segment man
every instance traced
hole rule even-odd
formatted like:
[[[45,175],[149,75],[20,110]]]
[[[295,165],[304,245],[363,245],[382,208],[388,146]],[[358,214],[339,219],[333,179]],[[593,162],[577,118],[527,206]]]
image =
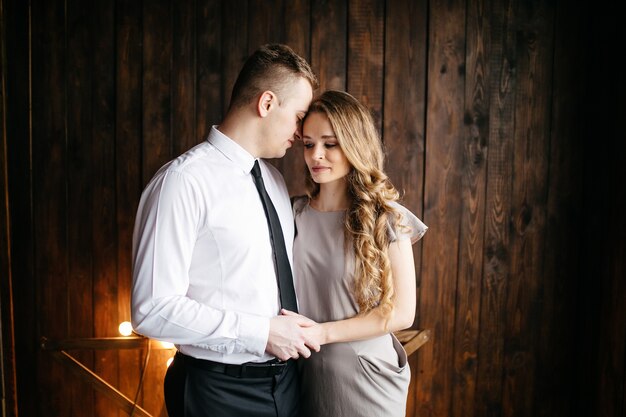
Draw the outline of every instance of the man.
[[[291,263],[294,228],[289,197],[283,178],[275,168],[260,158],[281,158],[292,145],[301,120],[307,111],[317,80],[307,62],[285,45],[264,45],[248,58],[235,83],[228,112],[219,126],[213,126],[207,140],[162,167],[146,187],[140,200],[133,238],[132,322],[135,331],[146,336],[175,343],[179,351],[165,378],[165,397],[169,416],[241,416],[278,417],[297,415],[298,382],[293,359],[310,356],[310,350],[319,350],[319,345],[305,337],[302,327],[314,323],[301,316],[280,315],[280,297],[274,246],[265,201],[253,175],[259,164],[262,179],[279,219],[288,258]]]

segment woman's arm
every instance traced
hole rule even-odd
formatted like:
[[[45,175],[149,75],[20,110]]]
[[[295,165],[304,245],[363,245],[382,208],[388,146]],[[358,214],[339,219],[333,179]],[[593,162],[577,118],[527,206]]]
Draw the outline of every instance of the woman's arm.
[[[394,284],[393,310],[385,316],[380,308],[375,308],[364,314],[360,314],[351,318],[337,321],[323,323],[303,329],[314,339],[318,341],[320,345],[331,343],[368,339],[407,328],[411,326],[415,317],[416,294],[414,261],[411,243],[409,238],[391,243],[389,247],[389,256]],[[284,314],[295,314],[285,310]]]

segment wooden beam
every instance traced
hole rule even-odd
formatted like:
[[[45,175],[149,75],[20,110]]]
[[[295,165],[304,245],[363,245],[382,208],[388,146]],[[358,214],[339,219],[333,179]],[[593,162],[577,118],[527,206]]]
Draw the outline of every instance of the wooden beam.
[[[431,331],[429,330],[401,330],[403,331],[394,332],[394,334],[402,344],[408,356],[409,356],[416,351],[430,339]]]
[[[129,336],[127,337],[110,337],[88,338],[78,338],[55,340],[50,340],[45,337],[41,337],[41,348],[44,350],[62,350],[85,349],[96,349],[100,350],[113,349],[136,349],[147,348],[149,342],[151,350],[162,350],[173,349],[164,345],[159,341],[137,336]]]

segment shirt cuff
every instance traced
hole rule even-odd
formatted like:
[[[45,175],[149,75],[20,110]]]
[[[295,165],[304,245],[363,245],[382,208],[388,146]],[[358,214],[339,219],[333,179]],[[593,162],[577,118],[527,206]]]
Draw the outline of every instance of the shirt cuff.
[[[260,357],[264,355],[266,348],[269,335],[270,325],[270,320],[269,318],[245,314],[241,314],[239,322],[239,340],[245,341],[247,351]]]

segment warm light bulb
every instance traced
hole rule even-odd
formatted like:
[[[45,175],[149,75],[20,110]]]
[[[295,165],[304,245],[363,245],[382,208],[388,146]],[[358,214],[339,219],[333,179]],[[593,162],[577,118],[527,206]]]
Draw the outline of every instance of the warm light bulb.
[[[166,366],[169,367],[173,361],[173,359],[175,358],[171,357],[167,360]]]
[[[171,349],[175,347],[173,343],[162,341],[161,340],[161,344],[164,349]]]
[[[119,333],[123,336],[129,336],[132,334],[133,330],[131,323],[127,321],[123,321],[125,322],[120,323],[119,328],[118,327]]]

